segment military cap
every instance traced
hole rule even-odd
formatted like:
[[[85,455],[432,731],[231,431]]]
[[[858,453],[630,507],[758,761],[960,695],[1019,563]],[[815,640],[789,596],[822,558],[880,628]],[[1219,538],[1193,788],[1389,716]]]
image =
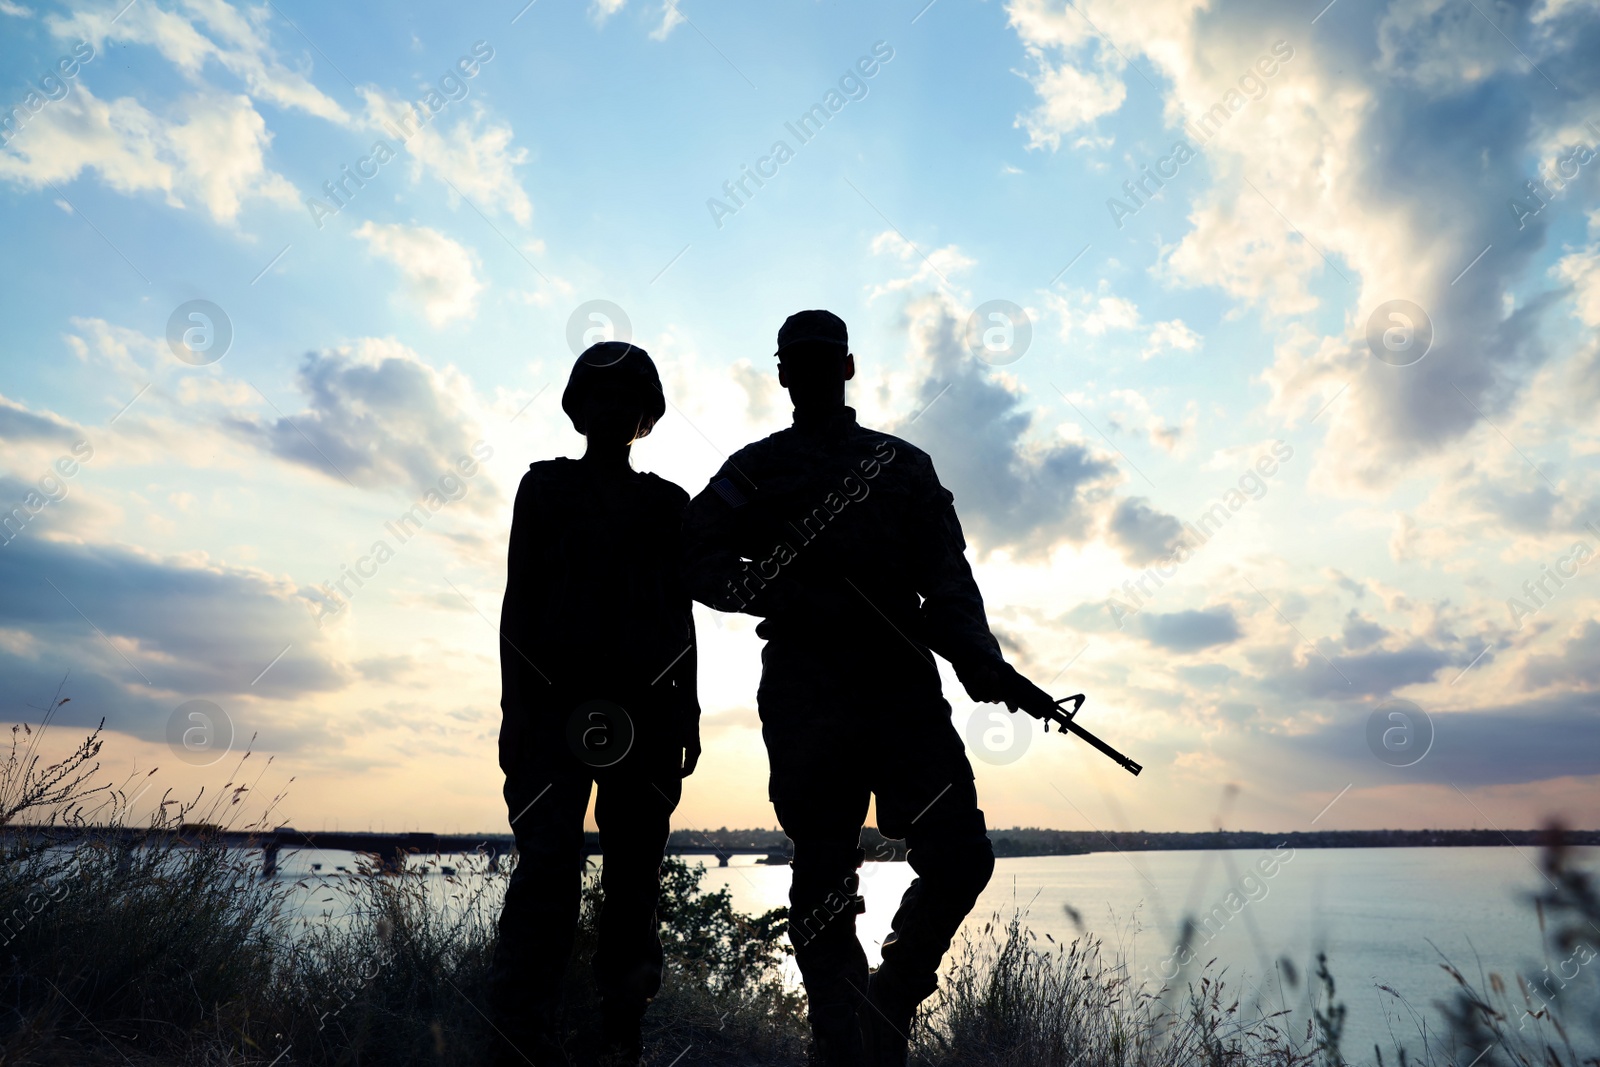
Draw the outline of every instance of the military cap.
[[[829,345],[848,351],[848,335],[846,325],[839,317],[826,310],[807,310],[790,315],[778,332],[776,357],[782,358],[784,348],[801,343]]]

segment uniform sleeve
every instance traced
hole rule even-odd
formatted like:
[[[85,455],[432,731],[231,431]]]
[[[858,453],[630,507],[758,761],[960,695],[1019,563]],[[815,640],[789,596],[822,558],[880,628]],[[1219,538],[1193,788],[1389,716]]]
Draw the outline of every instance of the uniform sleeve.
[[[672,670],[674,690],[679,694],[679,720],[682,732],[682,738],[685,742],[698,734],[701,711],[697,689],[697,646],[694,640],[692,614],[689,621],[690,643],[687,650]]]
[[[681,567],[672,585],[672,610],[682,621],[683,634],[687,644],[686,650],[669,669],[669,679],[676,695],[681,727],[685,741],[697,734],[701,710],[698,697],[697,643],[691,596],[685,583]],[[672,485],[672,512],[677,533],[669,559],[683,560],[683,525],[686,519],[689,496],[679,487]]]
[[[952,663],[961,665],[1002,659],[1000,647],[989,629],[981,595],[965,556],[966,542],[953,505],[953,496],[939,482],[931,461],[924,460],[916,488],[921,514],[912,555],[916,590],[923,598],[919,612],[925,639],[932,650]]]
[[[737,510],[748,505],[753,488],[729,461],[717,471],[707,486],[689,502],[684,523],[684,580],[693,599],[719,611],[765,615],[751,590],[740,586],[748,570],[741,549],[743,522]]]
[[[533,658],[539,650],[532,646],[537,629],[535,615],[545,601],[538,561],[543,504],[539,478],[532,471],[524,476],[517,493],[509,542],[506,587],[500,622],[500,655],[502,679],[502,710],[509,715],[526,716],[531,710],[530,705],[550,683]]]

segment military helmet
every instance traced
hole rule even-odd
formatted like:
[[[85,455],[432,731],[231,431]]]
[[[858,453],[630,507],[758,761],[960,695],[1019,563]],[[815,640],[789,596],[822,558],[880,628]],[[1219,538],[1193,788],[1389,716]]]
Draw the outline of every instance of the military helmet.
[[[665,413],[665,400],[659,375],[655,365],[644,349],[626,342],[607,341],[592,345],[581,354],[574,365],[562,397],[562,407],[579,433],[585,433],[582,417],[585,401],[591,390],[600,385],[620,386],[633,389],[647,418],[642,437]]]

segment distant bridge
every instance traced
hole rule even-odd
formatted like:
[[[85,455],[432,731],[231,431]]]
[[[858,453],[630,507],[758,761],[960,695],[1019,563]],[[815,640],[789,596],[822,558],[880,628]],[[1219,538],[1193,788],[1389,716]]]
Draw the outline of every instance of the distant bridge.
[[[263,878],[277,875],[281,851],[315,850],[342,851],[375,856],[384,871],[402,871],[408,855],[486,855],[491,870],[498,870],[501,857],[515,851],[514,837],[509,834],[441,834],[422,832],[303,831],[288,826],[266,831],[233,830],[205,825],[186,825],[173,829],[16,826],[0,827],[0,833],[28,837],[38,844],[68,843],[87,838],[113,842],[127,849],[164,841],[184,847],[218,843],[246,851],[260,850],[263,855]],[[788,864],[793,853],[769,847],[671,843],[666,848],[666,854],[677,856],[716,856],[719,867],[727,867],[730,855],[760,855],[771,864]],[[596,835],[586,834],[581,853],[584,859],[602,854]]]

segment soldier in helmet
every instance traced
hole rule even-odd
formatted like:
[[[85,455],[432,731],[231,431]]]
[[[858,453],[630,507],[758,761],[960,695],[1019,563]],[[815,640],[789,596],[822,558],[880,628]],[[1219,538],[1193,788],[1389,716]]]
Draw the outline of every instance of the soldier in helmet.
[[[757,633],[766,640],[758,701],[770,766],[770,798],[793,847],[790,934],[808,997],[816,1061],[826,1065],[905,1064],[913,1011],[936,987],[939,961],[991,875],[994,861],[969,762],[942,693],[934,654],[949,660],[972,700],[1000,702],[1017,679],[989,629],[950,494],[940,484],[928,455],[901,439],[860,426],[845,399],[845,384],[856,372],[844,322],[824,310],[791,315],[778,333],[778,374],[794,405],[793,425],[734,453],[690,505],[685,526],[686,575],[692,596],[715,609],[758,615]],[[860,833],[873,796],[881,833],[907,842],[916,879],[904,895],[874,973],[855,934],[855,916],[865,909],[859,893]]]
[[[670,481],[631,469],[630,444],[649,433],[666,408],[657,371],[645,350],[623,342],[605,342],[586,349],[574,366],[561,402],[575,429],[588,439],[583,458],[534,462],[520,484],[514,508],[501,627],[502,711],[499,756],[519,859],[508,888],[490,980],[499,1063],[566,1063],[558,1025],[560,985],[574,942],[580,900],[584,818],[592,787],[596,788],[595,817],[601,835],[603,903],[594,966],[610,1063],[639,1063],[641,1016],[660,985],[662,961],[655,911],[671,813],[699,756],[696,660],[690,600],[681,578],[681,523],[688,495]]]

